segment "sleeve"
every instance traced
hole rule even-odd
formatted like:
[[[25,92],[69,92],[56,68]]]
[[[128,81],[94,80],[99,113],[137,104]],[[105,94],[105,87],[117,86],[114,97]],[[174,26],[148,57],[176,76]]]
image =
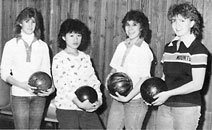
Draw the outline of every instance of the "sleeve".
[[[192,55],[191,56],[191,62],[192,68],[206,68],[207,66],[208,52],[206,48],[202,45],[203,46],[196,47],[193,51]]]
[[[166,51],[166,49],[170,43],[167,43],[164,48],[163,55],[162,56],[161,63],[164,64],[164,59]]]
[[[139,54],[141,55],[137,58],[138,62],[137,60],[138,64],[137,67],[141,69],[138,69],[136,73],[142,77],[150,76],[151,67],[153,59],[153,55],[150,49],[148,47],[146,50],[142,50],[144,51]],[[139,57],[142,58],[144,60],[139,59]]]
[[[63,63],[63,60],[57,57],[54,57],[53,59],[52,70],[52,74],[55,87],[58,88],[63,87],[69,83],[66,83],[70,80],[67,80],[67,78],[64,73],[65,73],[65,67]]]
[[[110,64],[111,67],[116,69],[121,65],[122,55],[123,57],[124,48],[122,48],[121,44],[123,43],[120,43],[117,47],[112,57]]]
[[[90,70],[89,68],[90,72],[90,76],[89,74],[88,78],[89,76],[88,85],[93,87],[96,91],[99,99],[102,100],[102,94],[100,89],[101,83],[98,79],[95,72],[93,67],[92,64],[90,57],[91,56],[86,57],[88,58],[89,64],[90,68],[89,66]]]
[[[11,49],[14,47],[10,46],[12,44],[6,43],[4,48],[3,51],[1,63],[1,77],[5,82],[6,80],[6,78],[11,75],[12,68],[12,64],[13,52]]]
[[[50,73],[51,68],[50,61],[49,49],[46,43],[43,42],[44,46],[43,47],[43,57],[41,66],[41,70],[45,72],[51,76],[51,71]]]

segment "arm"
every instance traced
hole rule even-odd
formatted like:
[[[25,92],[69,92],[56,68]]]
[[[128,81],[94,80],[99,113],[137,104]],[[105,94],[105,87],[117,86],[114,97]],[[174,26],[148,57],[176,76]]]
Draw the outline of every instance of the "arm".
[[[12,68],[13,68],[12,66],[14,65],[13,60],[14,56],[13,55],[14,50],[11,50],[15,47],[11,45],[14,43],[7,42],[5,45],[2,56],[1,67],[1,77],[4,81],[9,83],[10,84],[21,88],[26,90],[32,94],[33,90],[30,89],[30,87],[27,82],[21,82],[16,79],[12,76]]]
[[[42,54],[43,52],[43,58],[41,64],[42,62],[41,67],[41,71],[46,72],[48,74],[49,74],[50,77],[53,77],[51,76],[50,67],[51,69],[50,64],[50,62],[49,49],[46,43],[43,42],[43,45],[44,43],[42,50],[43,48]],[[50,88],[46,91],[42,91],[36,95],[40,96],[48,96],[55,91],[55,88],[52,82],[52,87]]]
[[[95,72],[93,67],[92,64],[91,59],[90,61],[90,56],[86,57],[88,58],[87,67],[88,68],[86,73],[88,73],[88,75],[84,78],[87,79],[87,83],[86,84],[94,88],[97,93],[98,97],[98,100],[94,103],[93,103],[91,107],[89,105],[88,109],[85,110],[90,112],[94,111],[99,108],[102,104],[103,103],[102,98],[102,93],[100,87],[101,87],[101,83],[98,79]]]
[[[129,94],[125,97],[126,96],[121,96],[117,91],[116,93],[117,97],[116,97],[112,95],[111,96],[118,101],[124,102],[128,102],[129,101],[133,98],[138,94],[140,93],[140,87],[143,82],[150,77],[148,76],[146,77],[144,77],[140,78],[140,79]]]
[[[134,70],[133,74],[137,76],[139,76],[139,78],[137,82],[133,85],[133,89],[132,90],[126,97],[122,96],[117,93],[118,97],[113,96],[111,96],[115,99],[121,102],[127,102],[129,101],[139,94],[140,94],[140,87],[143,82],[150,77],[151,63],[152,65],[153,56],[151,51],[147,49],[146,48],[146,52],[145,49],[143,52],[139,53],[138,59],[134,59],[137,60],[137,65],[133,67],[138,68],[140,68],[135,70]],[[143,60],[140,60],[140,58],[143,58]]]
[[[190,82],[181,86],[182,87],[178,87],[178,88],[163,92],[160,93],[153,97],[156,99],[152,104],[155,105],[160,105],[164,103],[169,97],[177,95],[182,95],[190,93],[201,90],[203,86],[205,75],[206,69],[204,68],[193,68],[192,70],[192,74],[193,80]]]

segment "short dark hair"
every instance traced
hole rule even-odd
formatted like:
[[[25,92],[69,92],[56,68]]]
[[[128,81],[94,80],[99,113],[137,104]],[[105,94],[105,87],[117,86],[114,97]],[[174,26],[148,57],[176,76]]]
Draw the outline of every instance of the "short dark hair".
[[[131,20],[136,22],[140,24],[141,28],[141,32],[140,37],[142,37],[146,38],[147,35],[149,31],[149,21],[147,17],[146,17],[144,13],[138,10],[132,10],[128,12],[127,13],[123,19],[122,22],[122,27],[124,30],[125,32],[125,28],[127,21],[131,21]]]
[[[192,33],[197,37],[203,36],[202,35],[204,25],[203,24],[203,20],[200,13],[198,11],[194,5],[193,5],[189,2],[184,2],[186,3],[175,4],[171,6],[170,7],[168,11],[168,12],[167,16],[169,21],[171,21],[173,17],[178,16],[176,15],[180,15],[185,18],[195,22],[194,26],[191,29],[191,33]]]
[[[17,37],[21,32],[22,27],[21,26],[20,24],[24,21],[22,20],[25,20],[29,18],[32,18],[32,16],[35,20],[36,24],[34,32],[36,38],[40,39],[41,35],[40,24],[38,13],[39,13],[36,8],[28,7],[27,7],[23,9],[19,14],[16,19],[15,23],[14,32]]]
[[[86,45],[89,44],[90,40],[90,32],[88,28],[84,23],[77,19],[67,19],[61,24],[58,36],[58,40],[59,48],[64,49],[66,48],[66,43],[63,39],[62,37],[66,35],[68,33],[73,33],[71,32],[77,33],[82,35],[82,39],[81,43],[79,47],[80,48],[86,44]]]

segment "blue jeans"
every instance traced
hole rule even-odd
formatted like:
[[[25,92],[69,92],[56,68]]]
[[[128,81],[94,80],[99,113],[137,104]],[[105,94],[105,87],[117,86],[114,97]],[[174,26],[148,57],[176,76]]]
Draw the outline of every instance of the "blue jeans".
[[[148,106],[144,104],[142,99],[137,99],[135,100],[131,100],[130,102],[126,103],[122,103],[118,102],[115,100],[112,101],[111,108],[110,108],[108,120],[107,125],[107,129],[114,129],[118,130],[118,129],[122,130],[125,126],[125,129],[138,129],[140,130],[142,128],[142,124],[145,117],[146,113],[148,109]]]
[[[15,127],[17,129],[40,129],[41,119],[42,121],[44,109],[46,102],[46,98],[44,97],[33,96],[31,97],[26,97],[12,96],[12,109],[14,121]]]
[[[96,129],[101,130],[103,129],[103,125],[102,125],[100,120],[98,116],[95,112],[89,112],[73,110],[67,110],[57,109],[56,111],[58,122],[59,120],[59,125],[60,129],[75,129],[73,130],[82,129]]]
[[[156,128],[159,130],[196,130],[200,116],[201,115],[200,112],[201,107],[200,106],[188,107],[171,107],[163,105],[158,108],[157,117],[157,121]]]

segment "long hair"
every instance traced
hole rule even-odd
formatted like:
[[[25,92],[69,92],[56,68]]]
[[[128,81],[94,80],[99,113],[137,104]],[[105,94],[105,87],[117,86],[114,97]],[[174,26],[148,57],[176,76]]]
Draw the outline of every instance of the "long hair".
[[[36,25],[35,28],[34,33],[36,38],[39,39],[40,39],[41,35],[40,25],[38,13],[37,9],[29,7],[27,7],[21,11],[17,17],[15,23],[14,32],[16,36],[20,35],[21,31],[22,28],[20,24],[24,21],[22,20],[26,20],[29,19],[33,17],[35,20]]]

